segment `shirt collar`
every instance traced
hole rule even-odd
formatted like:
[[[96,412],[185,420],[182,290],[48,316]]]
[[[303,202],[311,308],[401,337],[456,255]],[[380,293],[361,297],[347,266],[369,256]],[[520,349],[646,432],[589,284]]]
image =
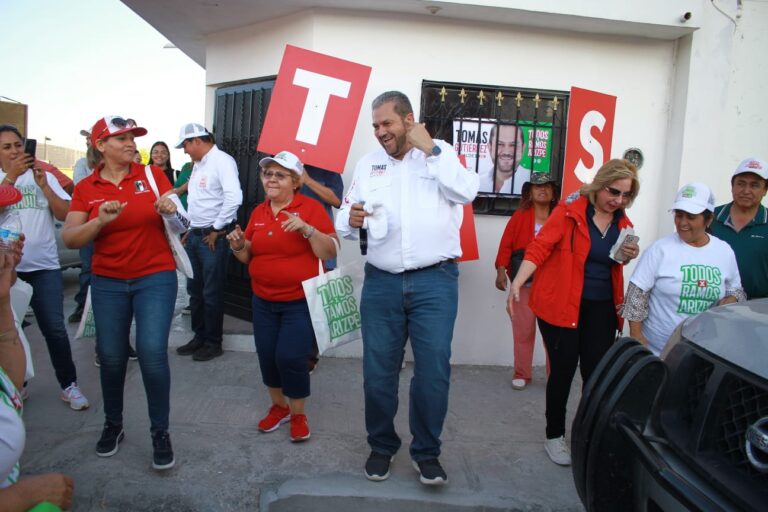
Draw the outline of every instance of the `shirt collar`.
[[[145,173],[145,166],[134,162],[131,162],[129,169],[129,173],[122,180],[127,180],[131,178],[137,178],[139,174],[144,175]],[[107,183],[108,181],[101,178],[101,172],[104,166],[100,166],[99,168],[93,171],[94,177],[94,181],[99,182]]]
[[[761,203],[755,215],[744,227],[759,224],[768,224],[768,210]],[[733,201],[723,206],[716,219],[729,227],[733,228],[730,214]]]

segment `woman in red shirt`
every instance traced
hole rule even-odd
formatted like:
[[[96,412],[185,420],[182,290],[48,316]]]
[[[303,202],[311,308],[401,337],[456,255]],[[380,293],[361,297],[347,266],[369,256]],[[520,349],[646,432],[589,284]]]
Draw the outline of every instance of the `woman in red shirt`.
[[[181,233],[190,225],[177,197],[157,198],[150,184],[146,167],[132,161],[137,147],[133,137],[145,135],[147,130],[137,126],[133,120],[109,116],[98,120],[91,131],[92,148],[102,157],[100,165],[86,178],[77,183],[62,233],[63,241],[71,248],[79,248],[94,240],[91,287],[92,304],[96,326],[105,419],[104,429],[96,447],[97,455],[107,457],[114,455],[124,437],[122,425],[123,392],[128,354],[128,339],[133,317],[136,321],[136,347],[148,404],[153,445],[153,467],[159,470],[170,469],[175,464],[168,431],[170,376],[167,354],[168,337],[177,293],[176,265],[165,234],[164,219],[172,231]],[[151,165],[149,169],[161,195],[172,188],[161,168]]]
[[[511,261],[514,253],[523,252],[543,226],[557,203],[558,192],[554,180],[549,173],[533,173],[530,181],[523,185],[520,207],[509,219],[501,239],[495,263],[497,274],[495,283],[498,290],[507,290],[507,276],[511,282],[515,276],[512,272]],[[520,301],[507,300],[507,309],[512,321],[514,352],[514,369],[512,383],[513,389],[522,390],[532,381],[532,361],[535,343],[536,325],[535,316],[528,305],[530,283],[526,283],[520,290]],[[523,261],[521,256],[518,261]]]
[[[618,238],[620,231],[632,225],[625,213],[640,191],[636,167],[628,161],[615,159],[607,162],[599,169],[593,180],[558,205],[536,238],[527,248],[523,262],[510,287],[511,298],[519,302],[521,285],[535,272],[529,303],[537,318],[549,359],[551,372],[547,382],[546,399],[546,434],[545,449],[551,460],[559,465],[570,465],[570,452],[564,440],[566,406],[572,380],[578,364],[583,383],[587,382],[597,364],[616,339],[616,330],[621,330],[623,321],[618,315],[618,306],[623,303],[623,265],[609,258],[610,249]],[[624,264],[639,254],[638,244],[627,244],[623,250]]]
[[[260,160],[262,182],[267,199],[254,210],[244,233],[238,225],[227,237],[236,259],[248,265],[252,288],[253,329],[263,382],[267,386],[272,403],[267,415],[259,422],[258,427],[261,432],[272,432],[285,422],[290,421],[290,437],[293,442],[305,441],[311,435],[304,411],[305,399],[310,395],[310,387],[308,362],[314,339],[313,327],[301,282],[318,275],[318,259],[325,260],[336,256],[337,239],[332,222],[320,203],[299,193],[304,169],[298,158],[290,152],[283,151],[274,156]]]

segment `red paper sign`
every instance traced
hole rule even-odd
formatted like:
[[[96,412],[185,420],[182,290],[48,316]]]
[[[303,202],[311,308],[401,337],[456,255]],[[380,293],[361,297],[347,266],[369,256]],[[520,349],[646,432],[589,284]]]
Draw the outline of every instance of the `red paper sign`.
[[[577,190],[585,183],[591,182],[600,166],[610,158],[616,103],[616,97],[572,86],[567,125],[567,134],[562,192],[564,197]]]
[[[470,261],[479,259],[479,254],[473,208],[471,201],[463,206],[463,218],[460,230],[460,246],[462,251],[462,255],[458,261]],[[466,159],[464,154],[458,156],[462,164],[466,167]]]
[[[287,44],[258,144],[259,151],[271,154],[286,150],[298,156],[302,162],[339,173],[343,172],[371,71],[370,67],[292,46]]]

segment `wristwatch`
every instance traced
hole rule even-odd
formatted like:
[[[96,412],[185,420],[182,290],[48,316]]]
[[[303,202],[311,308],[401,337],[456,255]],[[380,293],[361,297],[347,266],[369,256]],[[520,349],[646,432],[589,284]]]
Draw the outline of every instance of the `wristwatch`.
[[[434,145],[431,150],[430,152],[430,156],[439,156],[442,152],[441,148],[437,145]]]

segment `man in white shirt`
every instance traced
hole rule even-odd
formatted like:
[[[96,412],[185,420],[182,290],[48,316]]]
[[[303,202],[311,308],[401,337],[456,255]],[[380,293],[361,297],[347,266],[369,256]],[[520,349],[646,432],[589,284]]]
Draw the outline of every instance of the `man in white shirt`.
[[[236,162],[231,156],[218,149],[212,136],[203,125],[188,123],[181,127],[180,139],[175,148],[182,148],[195,162],[187,187],[188,205],[191,227],[186,239],[185,247],[193,268],[194,278],[187,281],[187,290],[190,298],[191,324],[195,335],[191,341],[176,349],[179,355],[192,355],[195,361],[206,361],[222,355],[224,285],[230,252],[226,236],[228,230],[236,218],[237,211],[242,202],[242,194]]]
[[[519,165],[523,155],[524,150],[522,129],[513,125],[494,125],[491,130],[487,149],[489,158],[484,160],[489,164],[483,168],[479,169],[480,180],[479,191],[484,192],[513,194],[522,194],[522,187],[525,182],[530,181],[530,170]]]
[[[371,452],[365,466],[366,478],[377,481],[388,478],[391,459],[400,447],[401,441],[394,428],[394,418],[397,413],[399,372],[406,340],[410,338],[415,361],[414,374],[410,390],[410,425],[413,437],[409,452],[423,484],[438,485],[447,483],[447,476],[439,462],[441,433],[448,403],[451,344],[458,299],[458,268],[456,260],[461,254],[459,234],[464,204],[473,201],[478,189],[478,175],[463,168],[450,144],[432,139],[423,125],[415,122],[410,102],[404,94],[392,90],[377,97],[373,103],[373,131],[382,148],[366,155],[358,162],[352,183],[336,219],[336,231],[345,238],[357,239],[361,226],[367,229],[368,247],[365,282],[361,300],[366,428]]]

